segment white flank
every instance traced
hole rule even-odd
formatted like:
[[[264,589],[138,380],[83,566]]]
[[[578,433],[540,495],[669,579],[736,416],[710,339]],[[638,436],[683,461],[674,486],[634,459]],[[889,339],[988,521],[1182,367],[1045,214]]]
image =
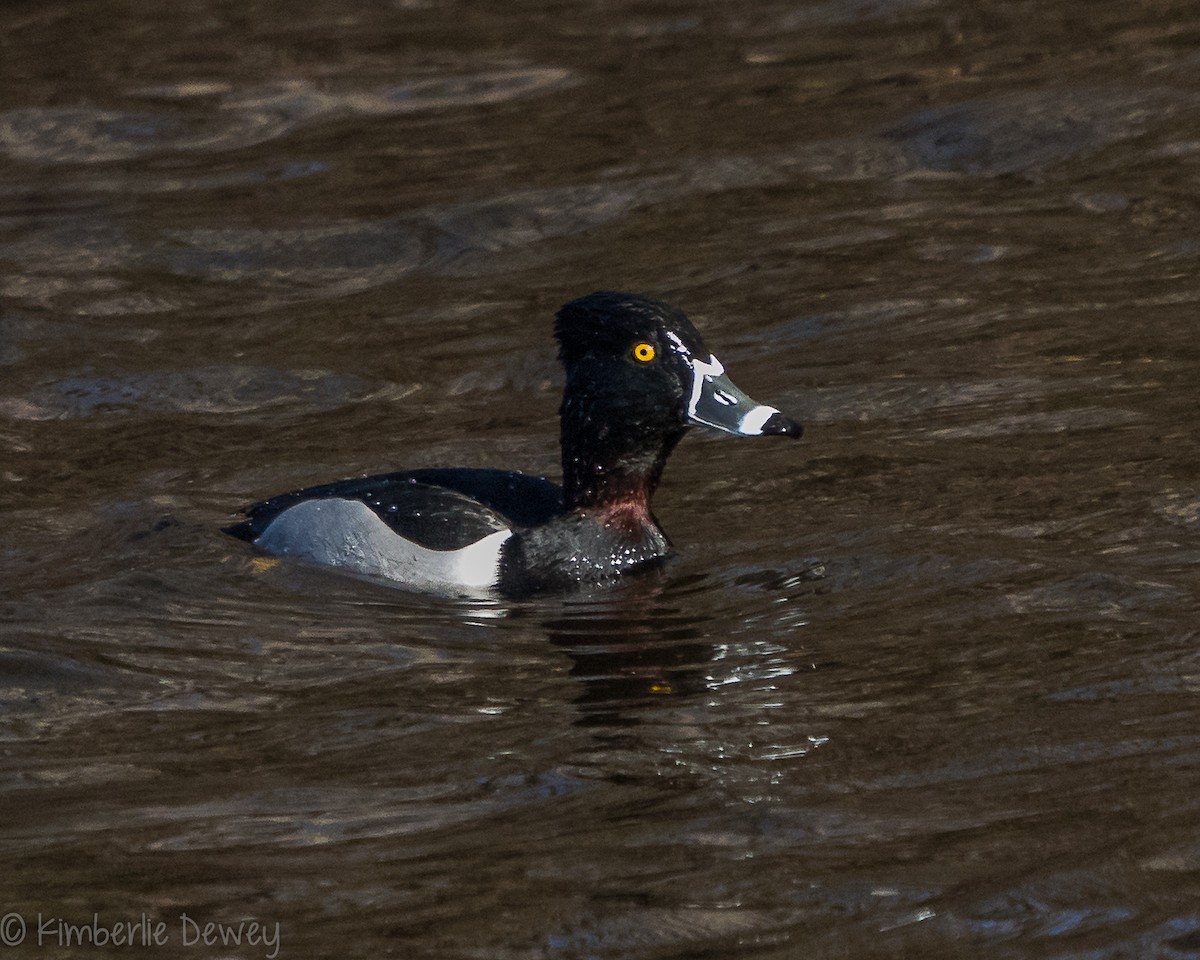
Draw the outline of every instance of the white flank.
[[[501,546],[512,535],[510,530],[499,530],[459,550],[430,550],[397,534],[362,501],[342,499],[317,499],[304,501],[280,513],[255,542],[261,548],[276,555],[290,557],[359,574],[396,581],[419,589],[439,591],[455,588],[484,589],[497,583]]]

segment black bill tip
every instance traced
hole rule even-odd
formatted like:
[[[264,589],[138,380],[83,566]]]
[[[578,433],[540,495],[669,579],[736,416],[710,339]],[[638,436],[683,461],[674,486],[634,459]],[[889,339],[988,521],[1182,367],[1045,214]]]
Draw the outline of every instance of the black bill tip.
[[[787,417],[780,413],[776,412],[761,426],[761,435],[774,435],[787,436],[798,440],[803,434],[803,426],[798,422]]]

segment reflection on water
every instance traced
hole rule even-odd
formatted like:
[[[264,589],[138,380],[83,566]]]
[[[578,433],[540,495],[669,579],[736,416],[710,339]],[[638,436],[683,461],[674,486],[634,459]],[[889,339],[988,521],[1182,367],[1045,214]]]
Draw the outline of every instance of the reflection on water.
[[[87,106],[16,109],[0,116],[0,149],[19,161],[50,163],[103,163],[159,153],[193,154],[244,149],[289,134],[301,125],[346,114],[382,116],[495,104],[563,84],[571,76],[567,70],[554,68],[522,71],[497,71],[470,76],[430,78],[383,89],[339,92],[321,89],[302,80],[238,92],[221,83],[187,83],[130,91],[132,98],[184,102],[200,100],[204,106],[192,125],[175,113],[124,113]]]
[[[531,957],[1187,957],[1200,955],[1195,775],[1200,501],[1196,416],[1197,21],[1185,2],[973,6],[948,0],[645,6],[626,4],[486,8],[449,2],[146,5],[60,2],[0,11],[0,727],[4,914],[168,922],[171,936],[147,954],[192,957],[178,920],[280,923],[280,956]],[[594,593],[513,603],[446,602],[264,560],[218,533],[237,506],[275,491],[362,473],[437,465],[491,466],[554,474],[560,388],[548,323],[557,304],[598,287],[642,290],[683,304],[748,390],[797,413],[812,429],[795,449],[691,435],[673,458],[654,507],[682,553],[665,570]]]

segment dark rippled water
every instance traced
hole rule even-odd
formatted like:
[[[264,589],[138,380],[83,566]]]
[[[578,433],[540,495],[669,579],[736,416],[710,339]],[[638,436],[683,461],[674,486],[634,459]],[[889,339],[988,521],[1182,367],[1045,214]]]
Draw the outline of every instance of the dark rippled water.
[[[11,2],[0,13],[0,536],[0,935],[12,956],[531,958],[1183,958],[1200,956],[1200,442],[1197,438],[1200,167],[1200,17],[1188,2],[969,3],[952,0],[472,4],[443,0],[153,3]],[[742,387],[807,422],[803,445],[688,437],[671,462],[656,508],[683,555],[663,572],[603,592],[514,604],[451,604],[263,561],[217,531],[243,503],[308,483],[392,469],[456,463],[556,474],[557,372],[548,321],[558,303],[597,288],[641,290],[688,308]],[[111,927],[142,919],[167,926],[150,946],[63,946],[65,925]],[[195,923],[263,923],[253,944],[205,947]]]

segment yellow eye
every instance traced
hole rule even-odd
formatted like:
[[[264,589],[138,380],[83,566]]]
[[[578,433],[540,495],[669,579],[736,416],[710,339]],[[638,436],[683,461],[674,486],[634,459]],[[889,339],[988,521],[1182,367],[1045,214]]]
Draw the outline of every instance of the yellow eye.
[[[632,353],[633,357],[638,361],[642,363],[648,363],[654,360],[656,355],[656,349],[651,343],[645,342],[640,342],[634,346]]]

